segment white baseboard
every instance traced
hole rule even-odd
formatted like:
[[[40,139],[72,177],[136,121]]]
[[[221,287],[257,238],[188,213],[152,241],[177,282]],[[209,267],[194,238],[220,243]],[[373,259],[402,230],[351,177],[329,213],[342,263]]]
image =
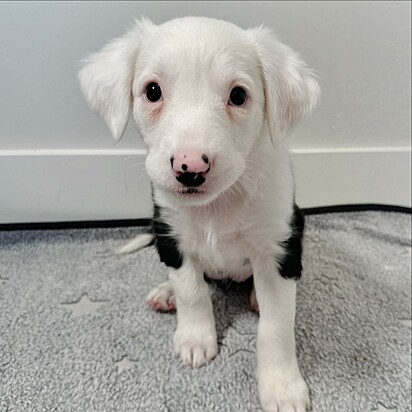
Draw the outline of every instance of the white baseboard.
[[[303,207],[315,207],[329,205],[375,203],[411,207],[411,148],[406,148],[392,149],[367,149],[308,151],[302,150],[293,152],[293,162],[295,170],[297,185],[297,202]]]
[[[141,150],[18,150],[14,151],[0,151],[0,223],[48,222],[150,218],[152,214],[150,187],[144,167],[145,152]],[[297,202],[302,207],[315,207],[342,204],[377,203],[411,207],[411,148],[396,148],[390,149],[316,150],[293,150],[293,160],[297,184]]]
[[[32,152],[0,152],[0,223],[51,222],[94,220],[135,219],[151,217],[152,212],[150,186],[144,168],[144,151],[86,151],[80,150],[70,151],[49,150]]]

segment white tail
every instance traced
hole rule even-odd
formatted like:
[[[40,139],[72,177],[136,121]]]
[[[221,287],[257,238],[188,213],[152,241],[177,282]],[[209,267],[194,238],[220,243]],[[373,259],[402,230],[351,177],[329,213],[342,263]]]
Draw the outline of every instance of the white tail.
[[[118,249],[115,253],[118,254],[126,254],[138,251],[149,245],[154,239],[154,235],[152,234],[143,234],[138,236],[134,239],[122,247]]]

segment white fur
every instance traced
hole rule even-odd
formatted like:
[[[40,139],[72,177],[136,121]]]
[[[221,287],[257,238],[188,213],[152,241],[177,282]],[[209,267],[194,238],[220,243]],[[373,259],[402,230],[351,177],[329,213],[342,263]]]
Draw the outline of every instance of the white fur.
[[[115,254],[127,254],[132,252],[137,251],[149,245],[154,239],[154,238],[153,234],[141,234],[131,241],[117,250]]]
[[[90,57],[79,75],[85,98],[105,118],[115,138],[120,138],[131,111],[141,132],[148,151],[146,166],[154,187],[154,197],[178,241],[185,262],[179,270],[170,269],[170,280],[149,295],[148,300],[152,302],[156,295],[166,309],[172,297],[177,306],[178,325],[174,340],[176,354],[187,364],[198,367],[210,361],[217,353],[216,332],[211,302],[203,272],[217,278],[226,277],[241,281],[254,273],[256,295],[252,302],[259,303],[260,317],[258,332],[258,375],[260,400],[265,411],[273,412],[304,411],[309,403],[308,390],[298,368],[295,352],[294,327],[296,282],[281,278],[275,261],[284,253],[279,243],[289,237],[294,193],[293,176],[285,136],[288,129],[316,104],[320,89],[311,72],[294,51],[278,41],[267,28],[245,30],[226,22],[206,18],[186,17],[157,26],[146,20],[140,21],[124,36]],[[195,149],[211,158],[211,169],[200,193],[185,195],[171,170],[170,159],[177,151]],[[249,93],[245,107],[228,106],[230,91],[235,86],[242,86]],[[150,81],[161,85],[163,97],[160,102],[152,103],[145,98],[145,88]]]

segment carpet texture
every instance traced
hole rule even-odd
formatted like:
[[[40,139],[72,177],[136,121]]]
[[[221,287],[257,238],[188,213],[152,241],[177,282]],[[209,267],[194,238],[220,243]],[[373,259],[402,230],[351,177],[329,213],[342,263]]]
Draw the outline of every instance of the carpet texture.
[[[134,254],[117,256],[111,252],[147,228],[115,228],[111,229],[91,229],[0,232],[0,412],[87,411],[148,411],[152,412],[213,411],[261,411],[257,396],[255,347],[258,316],[249,310],[247,292],[240,287],[225,290],[211,285],[219,342],[219,354],[211,364],[198,370],[191,370],[173,357],[172,338],[176,323],[176,315],[155,313],[144,303],[148,291],[166,279],[166,268],[160,263],[153,246]],[[308,216],[304,244],[304,275],[298,286],[296,337],[299,365],[310,387],[314,412],[411,411],[411,215],[383,212],[357,212]]]

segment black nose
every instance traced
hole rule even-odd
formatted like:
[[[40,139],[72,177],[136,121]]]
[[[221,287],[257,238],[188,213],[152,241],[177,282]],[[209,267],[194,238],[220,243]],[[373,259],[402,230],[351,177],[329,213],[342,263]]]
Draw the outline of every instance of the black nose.
[[[203,184],[205,180],[205,179],[201,174],[197,173],[189,172],[185,172],[178,176],[176,176],[176,178],[179,182],[188,187],[197,187]]]

